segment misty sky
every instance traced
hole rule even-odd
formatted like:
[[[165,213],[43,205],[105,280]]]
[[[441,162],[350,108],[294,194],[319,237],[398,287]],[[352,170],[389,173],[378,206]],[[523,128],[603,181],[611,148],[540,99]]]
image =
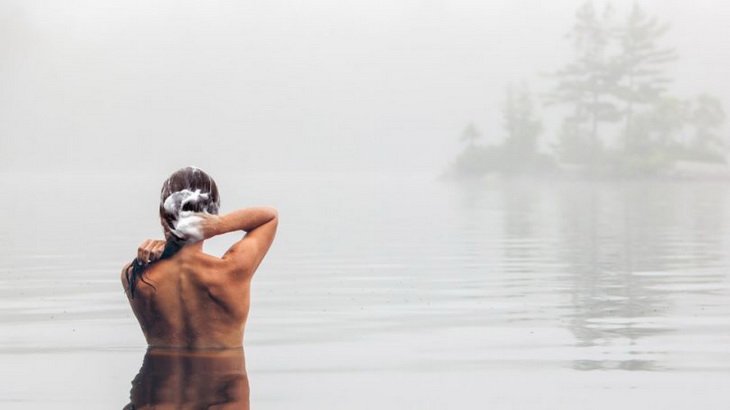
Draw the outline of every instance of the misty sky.
[[[501,139],[499,109],[507,82],[527,81],[536,93],[547,87],[540,74],[558,69],[571,54],[563,35],[569,30],[578,1],[511,0],[499,1],[430,0],[366,1],[338,0],[289,1],[71,0],[64,1],[0,0],[0,171],[55,170],[78,172],[158,171],[164,173],[192,163],[216,174],[236,169],[245,172],[343,171],[348,172],[440,172],[458,149],[457,136],[468,122],[473,121],[493,140]],[[658,0],[640,2],[647,10],[674,25],[664,44],[676,46],[681,58],[676,64],[677,94],[684,97],[707,90],[730,104],[730,81],[727,76],[730,59],[730,3],[720,0]],[[613,1],[617,9],[626,13],[633,1]],[[557,114],[541,109],[543,117]],[[555,132],[549,126],[545,137]]]

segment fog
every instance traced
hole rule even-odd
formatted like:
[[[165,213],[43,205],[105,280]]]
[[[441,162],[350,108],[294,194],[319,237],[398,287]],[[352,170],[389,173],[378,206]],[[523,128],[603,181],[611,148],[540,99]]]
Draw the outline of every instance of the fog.
[[[221,193],[221,215],[248,205],[276,206],[282,218],[274,244],[251,284],[251,314],[246,323],[245,366],[252,383],[243,392],[256,409],[472,409],[643,409],[730,408],[730,183],[727,153],[730,51],[730,2],[657,0],[641,2],[643,15],[631,0],[612,1],[616,20],[604,18],[602,1],[592,8],[583,0],[209,1],[171,0],[0,0],[0,184],[3,188],[0,283],[0,375],[0,408],[140,408],[133,390],[175,394],[210,393],[210,404],[224,404],[232,390],[188,365],[168,366],[155,377],[145,377],[146,339],[120,284],[121,266],[135,258],[141,240],[162,237],[158,207],[161,183],[175,170],[193,164],[214,176]],[[219,257],[242,236],[239,231],[206,240],[204,252]],[[672,24],[667,33],[651,19]]]
[[[500,109],[506,83],[526,81],[537,93],[549,87],[541,74],[556,71],[571,53],[566,37],[581,1],[548,2],[537,0],[507,1],[257,1],[64,1],[2,0],[0,12],[0,172],[153,172],[161,178],[172,170],[191,163],[217,174],[228,172],[258,173],[285,172],[403,173],[440,174],[459,149],[458,134],[468,122],[475,122],[487,136],[501,135]],[[730,83],[727,79],[730,4],[720,0],[697,2],[656,0],[641,3],[648,12],[673,25],[664,41],[677,49],[680,58],[672,67],[677,93],[711,92],[723,101],[730,101]],[[540,143],[548,147],[556,129],[553,110],[537,106],[547,126]],[[613,1],[618,13],[625,13],[634,1]]]

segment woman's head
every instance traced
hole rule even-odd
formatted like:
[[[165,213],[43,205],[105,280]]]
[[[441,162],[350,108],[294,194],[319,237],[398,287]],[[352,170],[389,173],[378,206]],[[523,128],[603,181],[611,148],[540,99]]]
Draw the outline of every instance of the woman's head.
[[[164,182],[161,192],[159,212],[166,239],[166,245],[159,260],[171,258],[186,244],[201,241],[203,237],[199,213],[218,214],[220,201],[217,187],[213,179],[203,171],[195,167],[186,167],[175,172]],[[136,258],[128,266],[125,272],[128,285],[126,291],[134,298],[137,281],[141,280],[154,288],[154,284],[145,280],[144,275],[145,269],[153,262],[147,261],[141,261]]]
[[[166,238],[179,240],[185,242],[192,242],[203,239],[199,228],[200,219],[193,214],[202,213],[217,214],[219,210],[220,200],[218,189],[214,180],[206,173],[198,168],[190,166],[179,170],[172,174],[163,184],[161,191],[159,213]]]

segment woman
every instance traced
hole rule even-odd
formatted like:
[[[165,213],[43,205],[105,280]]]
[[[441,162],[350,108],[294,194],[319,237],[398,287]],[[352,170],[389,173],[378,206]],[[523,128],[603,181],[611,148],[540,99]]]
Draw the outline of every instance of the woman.
[[[160,216],[166,240],[147,240],[139,247],[137,257],[123,268],[121,279],[128,299],[150,347],[206,349],[240,348],[243,344],[244,328],[249,310],[251,278],[272,244],[278,225],[277,210],[267,207],[244,208],[218,217],[220,201],[217,186],[211,177],[197,167],[186,167],[172,174],[163,184],[160,201]],[[246,232],[245,236],[235,244],[220,258],[203,253],[203,241],[214,236],[238,230]]]

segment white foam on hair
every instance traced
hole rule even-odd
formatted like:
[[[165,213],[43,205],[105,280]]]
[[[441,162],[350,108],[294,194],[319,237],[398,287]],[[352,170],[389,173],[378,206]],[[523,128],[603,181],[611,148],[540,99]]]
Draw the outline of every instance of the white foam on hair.
[[[168,196],[163,203],[163,207],[167,213],[174,215],[179,214],[186,203],[196,202],[202,199],[208,199],[210,193],[201,193],[200,188],[193,191],[184,188],[183,190],[175,192]]]
[[[186,242],[191,243],[200,241],[204,239],[202,227],[202,218],[193,212],[187,211],[181,213],[174,225],[174,233],[178,236],[186,239]]]
[[[166,213],[176,218],[172,223],[172,233],[176,236],[185,240],[189,243],[196,242],[204,239],[202,228],[202,218],[191,211],[182,211],[185,205],[192,202],[197,202],[202,199],[208,200],[210,193],[201,193],[200,188],[193,191],[184,188],[183,190],[175,192],[168,196],[163,203],[163,207]],[[202,210],[203,213],[208,213],[208,208]]]

